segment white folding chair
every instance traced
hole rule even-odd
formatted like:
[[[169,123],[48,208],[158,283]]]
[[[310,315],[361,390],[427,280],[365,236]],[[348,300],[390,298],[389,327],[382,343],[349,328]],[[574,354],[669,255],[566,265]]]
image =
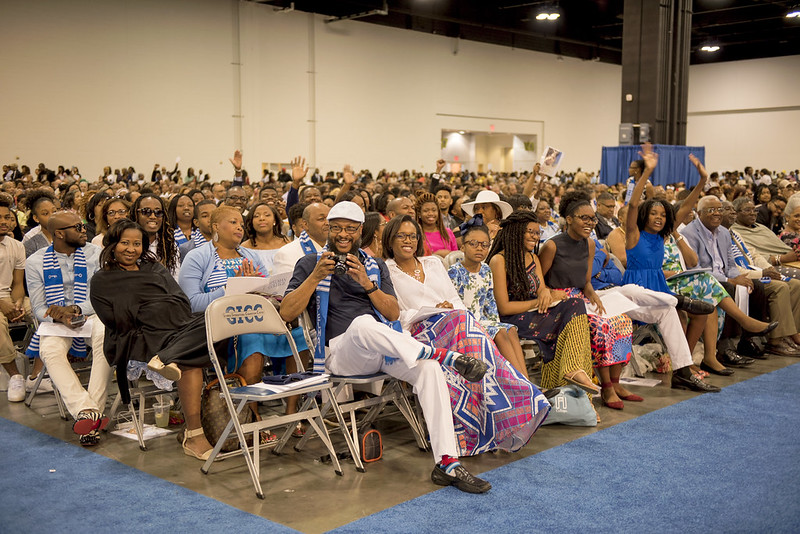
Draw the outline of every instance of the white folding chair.
[[[305,420],[320,437],[329,452],[336,474],[342,475],[341,466],[322,418],[316,399],[316,392],[322,392],[323,399],[327,398],[343,428],[343,434],[349,439],[341,412],[332,394],[332,383],[328,381],[275,394],[267,389],[251,386],[231,388],[221,378],[220,389],[230,416],[230,421],[217,442],[210,456],[201,469],[206,475],[216,458],[240,454],[244,456],[257,496],[264,499],[260,478],[259,454],[261,448],[259,436],[262,430],[286,425],[286,430],[273,452],[278,455],[290,437],[296,422]],[[258,295],[247,294],[222,297],[212,302],[206,310],[205,317],[209,355],[217,376],[223,377],[224,373],[214,348],[214,343],[238,335],[253,333],[263,333],[286,336],[300,371],[303,366],[294,340],[284,321],[269,301]],[[305,394],[306,398],[296,413],[266,417],[262,420],[244,424],[239,423],[238,414],[251,402],[278,400],[291,396]],[[233,429],[240,442],[240,450],[221,455],[220,450]],[[251,433],[253,442],[252,452],[246,443],[245,433]]]
[[[365,471],[360,452],[359,433],[362,429],[374,422],[388,404],[394,404],[412,429],[418,446],[423,451],[428,449],[425,430],[421,421],[412,407],[403,384],[401,381],[383,372],[369,375],[347,376],[332,375],[331,380],[335,386],[333,392],[338,402],[340,412],[349,414],[350,426],[348,443],[356,468],[360,473]],[[313,353],[316,340],[312,335],[311,322],[306,311],[299,317],[309,348]],[[342,396],[350,389],[369,389],[375,395],[361,400],[342,401]],[[320,408],[323,417],[338,403],[329,400]],[[312,434],[308,431],[295,446],[295,450],[301,450]],[[360,420],[356,418],[356,412],[363,409],[369,409]],[[348,434],[346,426],[343,431]]]

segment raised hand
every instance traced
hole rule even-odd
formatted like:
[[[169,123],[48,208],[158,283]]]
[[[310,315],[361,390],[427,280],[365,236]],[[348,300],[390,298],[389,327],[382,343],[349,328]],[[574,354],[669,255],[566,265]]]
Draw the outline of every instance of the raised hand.
[[[438,159],[436,163],[436,174],[441,173],[444,168],[447,162],[443,159]]]
[[[539,175],[539,171],[540,173],[541,166],[540,162],[536,162],[534,165],[532,173],[532,177],[533,176]]]
[[[343,183],[348,185],[352,185],[357,180],[352,170],[351,165],[345,164],[343,171]]]
[[[692,164],[694,164],[698,171],[701,177],[708,176],[708,174],[701,161],[693,154],[689,154],[689,158]]]
[[[242,166],[242,153],[240,150],[236,150],[232,158],[229,158],[229,160],[232,164],[236,171],[241,170]]]
[[[642,145],[642,151],[639,151],[639,155],[644,161],[645,165],[645,169],[653,170],[657,166],[658,160],[658,154],[654,152],[651,143],[646,143]]]
[[[291,161],[292,169],[292,178],[293,182],[299,182],[303,180],[306,176],[310,168],[306,164],[305,159],[299,156]]]

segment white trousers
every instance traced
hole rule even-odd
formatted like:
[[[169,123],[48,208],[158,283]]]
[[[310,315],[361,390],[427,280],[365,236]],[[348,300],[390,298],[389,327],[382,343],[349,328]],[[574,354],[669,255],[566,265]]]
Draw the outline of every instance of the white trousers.
[[[428,427],[435,461],[439,462],[444,455],[458,457],[453,418],[448,389],[441,366],[436,360],[416,360],[425,345],[416,340],[407,332],[398,332],[367,314],[356,318],[344,333],[329,341],[330,351],[326,359],[326,367],[334,374],[346,376],[371,374],[382,372],[411,384],[418,397]],[[386,360],[384,355],[397,359]]]
[[[88,387],[88,391],[84,389],[66,357],[74,338],[47,336],[41,338],[39,354],[53,383],[60,393],[68,411],[75,419],[80,411],[90,409],[104,411],[111,369],[106,360],[103,351],[104,325],[95,315],[93,321],[91,343],[93,350],[92,365]]]
[[[676,308],[677,300],[675,296],[655,291],[633,284],[626,284],[597,292],[599,296],[616,291],[640,306],[636,309],[626,312],[630,319],[650,324],[657,324],[671,359],[673,371],[693,364],[692,357]]]

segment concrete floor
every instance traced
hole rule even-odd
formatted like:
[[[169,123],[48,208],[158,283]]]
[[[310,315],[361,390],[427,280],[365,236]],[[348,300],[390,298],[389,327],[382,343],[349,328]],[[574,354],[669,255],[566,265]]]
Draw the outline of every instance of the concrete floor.
[[[215,463],[208,476],[200,472],[201,462],[183,454],[174,434],[147,442],[148,452],[140,451],[137,442],[112,435],[104,435],[101,444],[89,450],[236,507],[306,533],[323,532],[438,489],[429,479],[433,463],[431,454],[419,451],[409,430],[397,415],[379,421],[377,427],[383,433],[384,459],[367,465],[366,473],[357,473],[351,461],[343,461],[344,476],[337,476],[330,465],[321,463],[318,458],[325,452],[318,440],[312,440],[304,451],[298,453],[288,446],[281,457],[266,453],[261,456],[261,479],[266,499],[256,498],[244,461],[239,456]],[[478,474],[698,395],[692,392],[673,390],[669,387],[669,376],[651,374],[647,377],[662,379],[662,384],[653,388],[631,388],[646,399],[640,403],[626,403],[623,412],[596,405],[603,422],[591,428],[554,425],[541,427],[527,445],[516,453],[492,453],[462,460],[469,470]],[[53,394],[37,395],[30,409],[22,403],[7,403],[4,393],[0,399],[0,415],[79,447],[70,425],[60,419]],[[732,377],[712,376],[710,383],[723,387],[796,363],[796,358],[770,356],[769,360],[758,360],[748,369],[737,369]],[[334,439],[343,445],[342,436],[333,431]]]

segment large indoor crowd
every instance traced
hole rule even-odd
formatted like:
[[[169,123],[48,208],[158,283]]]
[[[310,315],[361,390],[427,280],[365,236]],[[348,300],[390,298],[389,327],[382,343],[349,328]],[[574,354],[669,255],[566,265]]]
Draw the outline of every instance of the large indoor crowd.
[[[593,172],[542,176],[539,165],[524,173],[448,172],[446,161],[437,160],[435,173],[352,170],[322,174],[299,157],[276,173],[247,174],[239,150],[231,158],[230,175],[216,182],[201,170],[156,165],[148,176],[129,167],[105,168],[98,178],[83,177],[77,168],[4,164],[0,192],[0,361],[9,376],[8,402],[21,402],[32,389],[59,391],[81,445],[96,445],[109,422],[105,403],[114,368],[122,399],[129,395],[126,378],[136,369],[168,389],[175,383],[185,424],[181,445],[185,454],[206,461],[213,449],[201,425],[201,396],[209,363],[203,311],[226,292],[228,277],[286,277],[286,290],[270,297],[289,327],[308,368],[340,375],[388,374],[411,385],[427,426],[434,459],[431,481],[474,493],[487,492],[491,484],[469,473],[458,458],[495,450],[518,451],[549,415],[550,400],[563,386],[575,386],[597,400],[599,421],[603,409],[623,410],[626,403],[644,400],[619,380],[632,357],[634,330],[655,324],[668,353],[671,388],[717,393],[714,376],[727,376],[773,354],[800,358],[800,200],[798,172],[738,171],[711,174],[691,155],[692,176],[674,176],[666,187],[650,182],[660,157],[647,144],[614,186],[601,183]],[[267,334],[246,334],[222,343],[215,352],[249,384],[262,381],[266,368],[287,373],[299,372],[287,339]],[[10,328],[25,322],[39,327],[25,350],[33,365],[20,370]],[[70,361],[86,356],[91,346],[91,370],[88,386],[79,380]],[[316,333],[313,347],[296,320],[306,313]],[[538,354],[536,380],[524,345],[533,341]],[[298,399],[290,398],[284,410],[296,412]],[[702,340],[702,360],[693,359],[696,345]],[[300,438],[306,430],[299,422],[292,434]]]

